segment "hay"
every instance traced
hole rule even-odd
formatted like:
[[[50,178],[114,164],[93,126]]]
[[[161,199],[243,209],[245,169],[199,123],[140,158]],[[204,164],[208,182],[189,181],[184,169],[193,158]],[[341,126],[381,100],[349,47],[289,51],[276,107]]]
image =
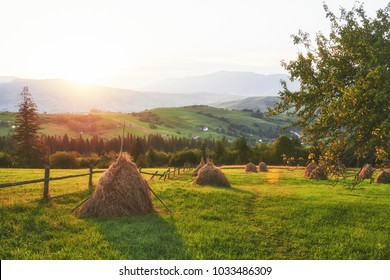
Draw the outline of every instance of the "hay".
[[[345,174],[347,170],[345,165],[341,163],[337,164],[335,164],[332,169],[332,173],[336,175],[337,176],[344,176],[344,174]]]
[[[256,173],[258,172],[257,169],[256,165],[255,165],[252,163],[248,163],[245,167],[245,172],[252,172]]]
[[[309,176],[310,179],[321,180],[328,180],[327,173],[326,169],[322,166],[318,166],[313,170],[312,171]]]
[[[306,177],[310,177],[310,176],[313,171],[313,170],[317,168],[317,164],[313,162],[312,162],[308,164],[305,169],[304,176]]]
[[[360,171],[358,175],[358,178],[362,180],[367,179],[371,179],[373,174],[374,170],[370,164],[365,164]]]
[[[265,162],[260,162],[259,165],[259,171],[262,172],[268,172],[268,170],[267,166]]]
[[[377,183],[390,184],[390,172],[384,171],[384,170],[380,172],[375,179],[375,183]]]
[[[146,215],[154,212],[154,208],[152,203],[151,196],[147,181],[143,178],[135,164],[133,163],[128,155],[122,154],[103,174],[100,178],[97,187],[92,195],[81,207],[78,212],[79,215],[85,217],[114,217],[130,215]]]
[[[197,176],[200,169],[204,167],[205,165],[205,163],[202,157],[201,160],[199,164],[196,168],[192,174],[192,176]]]
[[[214,186],[231,187],[230,183],[227,179],[223,172],[218,168],[217,168],[210,162],[208,162],[205,166],[200,169],[196,178],[193,183],[199,185],[209,185]]]

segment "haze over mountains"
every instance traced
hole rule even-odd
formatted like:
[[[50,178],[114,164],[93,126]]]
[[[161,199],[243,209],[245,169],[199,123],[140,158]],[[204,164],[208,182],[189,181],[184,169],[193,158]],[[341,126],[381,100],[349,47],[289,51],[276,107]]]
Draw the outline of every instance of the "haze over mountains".
[[[100,86],[87,86],[60,79],[37,80],[0,77],[0,111],[16,111],[20,100],[20,93],[24,86],[28,86],[31,93],[38,107],[39,111],[51,113],[78,112],[87,112],[91,109],[99,109],[103,111],[136,112],[159,107],[176,107],[201,104],[232,109],[251,109],[264,108],[265,104],[270,104],[271,100],[260,97],[271,95],[273,100],[280,89],[280,79],[288,80],[287,75],[263,75],[247,72],[218,72],[209,75],[171,79],[152,84],[144,92],[125,89],[119,89]],[[291,89],[297,89],[297,84],[291,84]]]
[[[280,80],[286,80],[289,86],[294,90],[298,89],[298,83],[292,83],[288,80],[288,76],[283,74],[263,75],[250,72],[239,72],[221,71],[206,75],[181,78],[175,78],[163,80],[152,84],[146,87],[147,90],[172,93],[186,93],[203,92],[225,94],[243,96],[275,96],[281,88]]]

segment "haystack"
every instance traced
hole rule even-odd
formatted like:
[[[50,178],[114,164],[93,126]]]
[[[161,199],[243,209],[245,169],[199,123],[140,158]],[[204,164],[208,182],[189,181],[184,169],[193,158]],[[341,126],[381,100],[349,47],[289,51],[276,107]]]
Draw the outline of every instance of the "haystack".
[[[332,173],[333,173],[338,176],[343,176],[346,172],[347,170],[345,165],[341,163],[337,164],[336,163],[333,167]]]
[[[268,170],[267,166],[265,162],[260,162],[259,165],[259,171],[262,172],[268,172]]]
[[[81,207],[78,212],[80,216],[107,217],[113,217],[131,215],[146,215],[154,212],[154,208],[152,202],[150,190],[147,181],[143,178],[138,169],[127,154],[122,154],[103,174],[100,178],[97,187],[92,195]]]
[[[245,167],[245,172],[252,172],[256,173],[258,172],[257,169],[256,165],[255,165],[252,163],[248,163]]]
[[[360,171],[358,175],[358,178],[362,180],[367,179],[371,179],[373,174],[374,170],[370,164],[365,164]]]
[[[212,162],[208,162],[205,166],[200,169],[196,178],[194,181],[194,184],[203,185],[210,185],[214,186],[231,187],[230,183],[227,179],[223,172],[218,168],[214,166]]]
[[[205,163],[202,157],[201,160],[199,164],[196,168],[192,174],[192,176],[197,176],[200,169],[204,167],[205,165]]]
[[[384,171],[384,170],[380,172],[375,179],[375,183],[377,183],[390,184],[390,172]]]
[[[322,166],[318,166],[313,170],[312,171],[309,176],[310,179],[321,180],[328,180],[327,173],[326,169]]]
[[[306,177],[310,177],[310,176],[313,171],[313,170],[317,168],[317,164],[313,162],[312,162],[308,164],[305,169],[304,176]]]

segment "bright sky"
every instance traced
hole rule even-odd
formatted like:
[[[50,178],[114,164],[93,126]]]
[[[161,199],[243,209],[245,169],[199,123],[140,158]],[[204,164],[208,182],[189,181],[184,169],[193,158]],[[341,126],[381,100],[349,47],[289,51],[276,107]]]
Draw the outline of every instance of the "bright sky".
[[[314,36],[317,31],[327,32],[330,28],[322,6],[322,0],[144,0],[0,0],[0,76],[13,76],[25,78],[62,78],[117,87],[140,89],[147,84],[164,78],[206,74],[221,70],[232,71],[251,71],[262,74],[285,73],[284,69],[280,66],[280,61],[293,59],[298,52],[290,37],[301,29]],[[374,16],[375,11],[386,6],[387,0],[369,0],[364,6],[369,15]],[[337,15],[340,5],[350,10],[355,0],[336,1],[327,0],[328,5]]]

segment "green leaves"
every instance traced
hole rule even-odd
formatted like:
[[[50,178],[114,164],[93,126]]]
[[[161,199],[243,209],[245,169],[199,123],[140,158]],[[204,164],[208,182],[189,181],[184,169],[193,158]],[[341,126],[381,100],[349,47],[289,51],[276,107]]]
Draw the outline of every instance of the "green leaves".
[[[302,31],[292,37],[294,45],[303,46],[304,51],[300,50],[296,60],[281,63],[290,74],[292,80],[298,80],[301,85],[300,91],[292,92],[287,88],[286,83],[282,83],[283,89],[279,94],[281,98],[275,109],[269,112],[274,115],[292,109],[299,118],[293,125],[299,125],[309,142],[317,142],[325,151],[329,150],[336,157],[343,158],[351,149],[357,157],[375,156],[375,150],[389,151],[390,95],[390,27],[389,20],[390,2],[385,8],[378,11],[376,18],[368,18],[362,5],[355,7],[350,11],[340,9],[340,16],[336,16],[325,4],[324,9],[331,24],[331,30],[328,36],[318,33],[315,38],[315,42],[313,46],[308,34]],[[378,130],[381,133],[371,133]],[[380,160],[383,161],[383,155]]]

